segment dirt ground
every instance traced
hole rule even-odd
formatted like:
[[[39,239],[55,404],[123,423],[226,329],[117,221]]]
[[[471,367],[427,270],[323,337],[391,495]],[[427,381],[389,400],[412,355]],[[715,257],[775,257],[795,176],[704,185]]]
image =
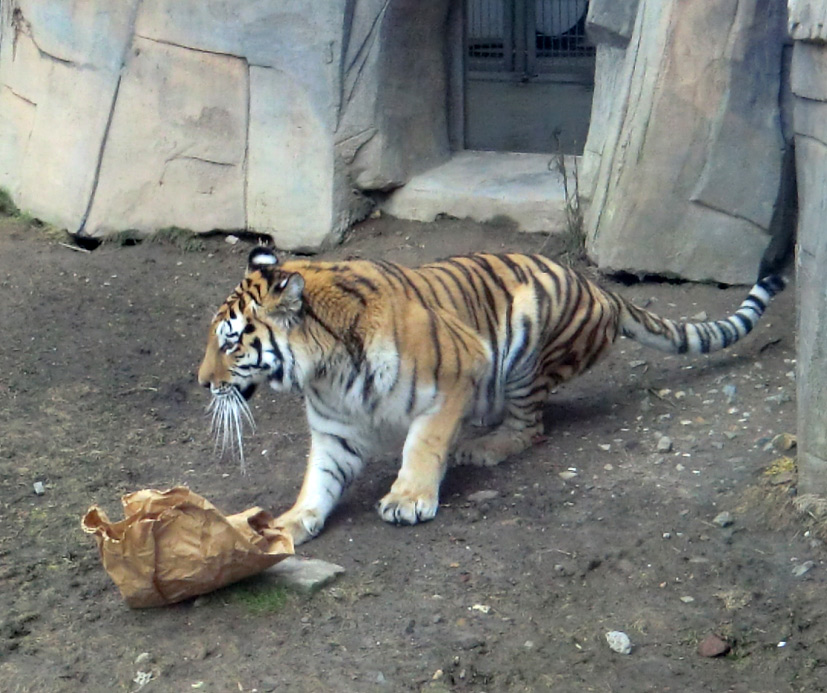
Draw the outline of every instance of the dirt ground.
[[[105,244],[91,252],[74,251],[20,220],[0,220],[0,558],[0,688],[4,691],[366,691],[738,692],[827,691],[827,607],[823,545],[806,522],[783,509],[794,493],[794,478],[768,443],[776,434],[794,430],[795,302],[792,288],[779,297],[754,335],[733,349],[711,357],[668,357],[624,340],[592,372],[562,387],[548,407],[548,440],[496,468],[449,470],[436,520],[404,529],[381,522],[373,507],[394,479],[394,464],[370,464],[319,537],[297,552],[340,564],[347,573],[311,596],[277,590],[266,574],[193,601],[153,610],[129,610],[103,570],[93,540],[80,531],[80,517],[95,502],[118,517],[122,493],[185,483],[229,513],[257,504],[279,513],[292,503],[302,477],[308,437],[298,400],[261,391],[251,402],[259,430],[247,440],[249,474],[213,455],[205,410],[209,398],[194,379],[211,314],[241,277],[250,244],[207,238],[199,250],[154,241],[132,246]],[[456,252],[509,249],[559,251],[560,241],[450,219],[426,226],[380,218],[363,224],[330,258],[358,254],[412,263]],[[669,317],[727,315],[741,302],[744,289],[669,283],[616,284],[604,282]],[[713,632],[732,644],[728,655],[701,657],[697,644]],[[634,645],[630,655],[617,654],[607,647],[605,633],[624,630]],[[724,510],[733,523],[722,528],[713,521]],[[663,435],[671,438],[672,451],[657,452]],[[485,489],[497,494],[482,502],[472,495]]]

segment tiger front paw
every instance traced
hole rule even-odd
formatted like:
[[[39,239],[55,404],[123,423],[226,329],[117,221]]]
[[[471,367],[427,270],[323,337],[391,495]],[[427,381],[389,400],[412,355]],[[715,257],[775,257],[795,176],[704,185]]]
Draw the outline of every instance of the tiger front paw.
[[[378,505],[378,512],[381,518],[387,522],[399,525],[412,525],[431,520],[436,516],[439,504],[437,496],[423,495],[417,496],[410,494],[391,491],[381,499]]]
[[[324,524],[324,519],[316,512],[311,510],[292,508],[278,517],[274,523],[276,530],[288,535],[296,546],[312,539],[320,533]]]

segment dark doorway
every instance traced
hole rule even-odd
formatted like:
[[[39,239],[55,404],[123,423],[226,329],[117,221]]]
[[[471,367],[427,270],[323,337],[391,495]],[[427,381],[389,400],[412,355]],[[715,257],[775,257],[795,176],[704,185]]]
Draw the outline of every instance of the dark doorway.
[[[465,0],[465,148],[504,151],[582,153],[588,129],[594,81],[595,53],[585,34],[585,22],[588,5],[587,0]]]

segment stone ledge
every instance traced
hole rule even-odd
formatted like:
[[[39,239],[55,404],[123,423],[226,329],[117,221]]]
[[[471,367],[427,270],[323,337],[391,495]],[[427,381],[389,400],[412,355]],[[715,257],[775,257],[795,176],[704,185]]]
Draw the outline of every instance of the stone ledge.
[[[553,155],[466,151],[455,155],[446,163],[413,177],[407,184],[391,194],[382,207],[383,211],[398,218],[426,222],[432,221],[441,215],[472,219],[479,222],[488,222],[505,217],[513,221],[519,231],[534,232],[558,232],[566,230],[566,209],[563,179],[560,173],[554,169]],[[565,157],[570,170],[574,170],[574,157]]]

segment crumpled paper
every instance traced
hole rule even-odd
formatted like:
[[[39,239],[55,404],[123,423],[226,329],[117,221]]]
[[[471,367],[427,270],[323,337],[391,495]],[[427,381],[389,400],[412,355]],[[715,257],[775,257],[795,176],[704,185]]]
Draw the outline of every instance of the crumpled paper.
[[[273,516],[260,508],[254,507],[234,515],[225,516],[208,501],[184,486],[162,491],[146,489],[122,497],[124,520],[110,522],[105,512],[97,506],[91,507],[82,519],[82,530],[95,536],[104,567],[130,607],[139,608],[166,605],[208,592],[262,571],[294,553],[292,538],[273,528]]]

